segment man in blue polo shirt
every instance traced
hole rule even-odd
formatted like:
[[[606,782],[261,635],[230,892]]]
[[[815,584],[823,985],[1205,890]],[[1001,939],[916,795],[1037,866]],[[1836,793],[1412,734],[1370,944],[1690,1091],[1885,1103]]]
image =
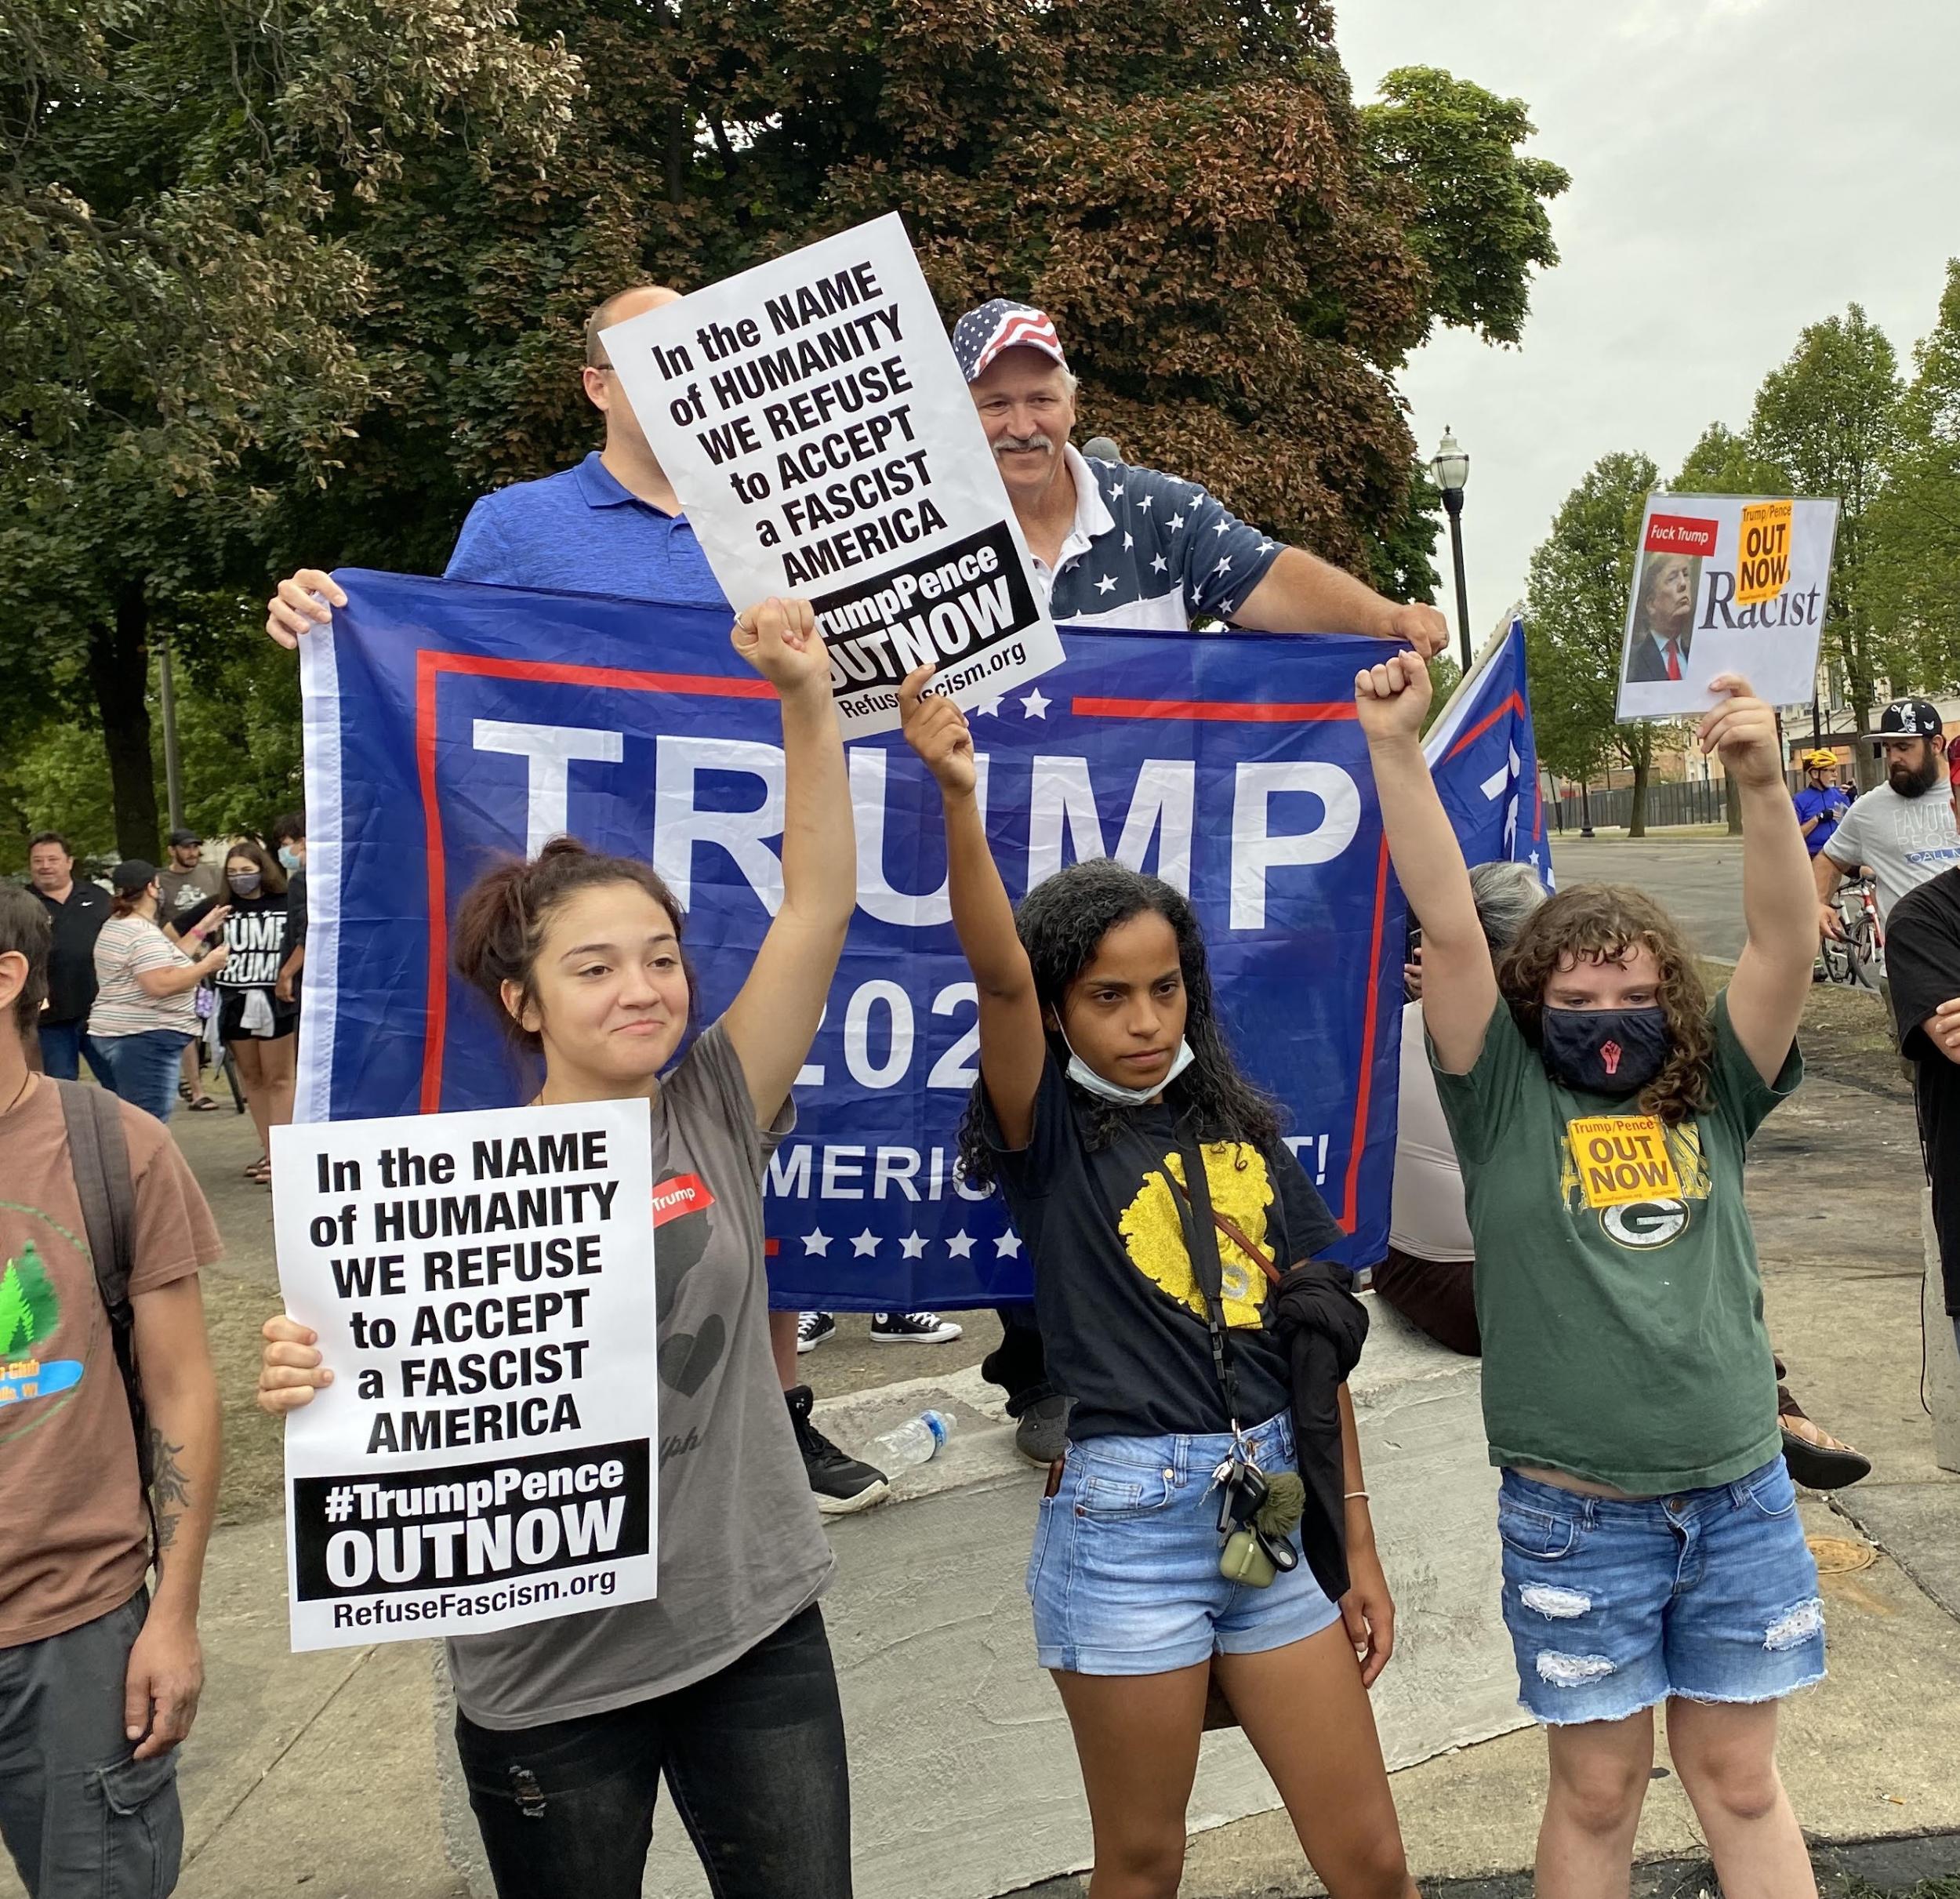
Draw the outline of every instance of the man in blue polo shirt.
[[[571,469],[490,492],[471,506],[443,577],[488,585],[592,594],[728,610],[728,603],[606,356],[600,333],[609,325],[677,298],[677,291],[644,285],[615,295],[593,310],[585,326],[584,395],[604,417],[604,445]],[[884,1474],[847,1454],[816,1429],[811,1418],[811,1392],[795,1378],[798,1314],[771,1313],[771,1343],[814,1493],[825,1514],[855,1512],[881,1499],[888,1490]],[[325,571],[303,568],[282,583],[269,604],[267,634],[288,648],[313,626],[326,625],[346,597]],[[885,1337],[926,1342],[960,1337],[960,1328],[929,1314],[877,1314]]]

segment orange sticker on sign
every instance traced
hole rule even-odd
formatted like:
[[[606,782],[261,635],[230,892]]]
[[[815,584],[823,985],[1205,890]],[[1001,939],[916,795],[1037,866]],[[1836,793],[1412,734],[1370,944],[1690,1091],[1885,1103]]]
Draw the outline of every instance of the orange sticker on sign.
[[[1738,605],[1759,605],[1778,597],[1789,579],[1794,503],[1790,499],[1747,504],[1742,507],[1734,598]]]
[[[1664,1130],[1657,1116],[1628,1115],[1575,1118],[1567,1123],[1567,1138],[1586,1205],[1596,1209],[1682,1196],[1681,1184],[1667,1149]]]

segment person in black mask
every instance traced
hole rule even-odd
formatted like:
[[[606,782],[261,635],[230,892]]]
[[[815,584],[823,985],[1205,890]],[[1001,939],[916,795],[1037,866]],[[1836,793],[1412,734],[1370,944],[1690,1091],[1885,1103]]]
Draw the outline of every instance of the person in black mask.
[[[1815,1899],[1809,1856],[1774,1763],[1778,1701],[1824,1674],[1824,1611],[1780,1437],[1775,1371],[1742,1175],[1749,1137],[1802,1077],[1795,1036],[1809,985],[1816,920],[1809,862],[1784,783],[1774,714],[1734,675],[1717,675],[1698,741],[1734,775],[1744,815],[1743,906],[1748,937],[1727,987],[1711,1000],[1680,928],[1642,891],[1610,884],[1562,891],[1525,918],[1510,949],[1494,960],[1454,833],[1431,780],[1419,738],[1431,695],[1427,669],[1397,657],[1358,675],[1356,692],[1394,866],[1423,930],[1423,1016],[1439,1092],[1465,1178],[1483,1356],[1483,1402],[1490,1461],[1502,1469],[1498,1511],[1506,1616],[1524,1704],[1548,1731],[1549,1788],[1537,1860],[1541,1893],[1623,1894],[1664,1701],[1669,1749],[1726,1892]]]
[[[247,1178],[270,1186],[269,1131],[292,1119],[298,1004],[278,995],[279,972],[290,951],[288,879],[280,864],[256,841],[246,838],[232,845],[225,856],[225,896],[195,906],[174,920],[173,935],[192,931],[208,914],[223,906],[225,941],[231,953],[215,979],[220,1002],[219,1029],[249,1106],[263,1149],[260,1159],[245,1171]]]

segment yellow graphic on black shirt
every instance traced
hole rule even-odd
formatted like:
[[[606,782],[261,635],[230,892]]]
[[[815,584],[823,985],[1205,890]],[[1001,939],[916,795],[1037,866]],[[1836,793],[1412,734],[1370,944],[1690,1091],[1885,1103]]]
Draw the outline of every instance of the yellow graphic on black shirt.
[[[1152,1168],[1117,1222],[1128,1256],[1140,1271],[1202,1320],[1206,1312],[1205,1298],[1193,1276],[1179,1211],[1162,1172]],[[1273,1189],[1265,1160],[1256,1148],[1240,1142],[1205,1144],[1201,1149],[1213,1208],[1238,1226],[1250,1241],[1271,1256],[1266,1232]],[[1263,1268],[1225,1233],[1214,1228],[1219,1250],[1223,1307],[1227,1326],[1258,1328],[1269,1285]],[[1163,1166],[1181,1189],[1185,1179],[1181,1156],[1174,1152],[1163,1156]]]
[[[1665,1146],[1665,1165],[1671,1167],[1673,1182],[1657,1182],[1646,1198],[1706,1200],[1711,1191],[1709,1171],[1696,1125],[1690,1122],[1673,1126],[1659,1124]],[[1561,1171],[1559,1192],[1568,1211],[1574,1213],[1612,1204],[1611,1199],[1590,1196],[1577,1162],[1573,1130],[1592,1131],[1597,1122],[1614,1118],[1629,1119],[1643,1134],[1656,1124],[1652,1117],[1602,1117],[1567,1123],[1566,1137],[1560,1141]]]

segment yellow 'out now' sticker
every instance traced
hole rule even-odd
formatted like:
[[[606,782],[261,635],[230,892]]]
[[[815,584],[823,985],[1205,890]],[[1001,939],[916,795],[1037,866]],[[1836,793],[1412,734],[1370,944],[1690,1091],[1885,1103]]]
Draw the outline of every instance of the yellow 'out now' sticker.
[[[1567,1138],[1587,1205],[1597,1208],[1681,1196],[1681,1185],[1668,1153],[1663,1127],[1657,1116],[1624,1115],[1574,1118],[1567,1123]]]

